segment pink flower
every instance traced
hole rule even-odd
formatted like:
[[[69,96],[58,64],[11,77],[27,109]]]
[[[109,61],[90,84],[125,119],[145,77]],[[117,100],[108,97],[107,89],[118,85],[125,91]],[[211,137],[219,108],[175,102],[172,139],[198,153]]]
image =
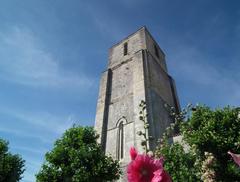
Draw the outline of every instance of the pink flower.
[[[147,155],[142,155],[138,154],[135,159],[136,160],[132,160],[128,166],[127,170],[128,176],[128,181],[131,182],[150,182],[152,179],[154,175],[154,171],[158,170],[160,166],[157,165],[160,163],[156,162],[155,161],[155,160]]]
[[[235,154],[229,151],[228,150],[228,154],[230,154],[237,165],[238,164],[240,167],[240,154]]]
[[[128,181],[131,182],[151,182],[155,176],[154,182],[171,182],[171,179],[169,175],[164,171],[163,166],[163,158],[158,159],[154,159],[154,158],[148,155],[144,154],[138,154],[135,148],[131,148],[130,151],[130,155],[132,160],[128,166],[127,169],[128,177]]]
[[[160,169],[158,169],[158,170],[154,172],[154,176],[151,182],[172,182],[170,175],[162,168]]]
[[[134,160],[138,154],[136,149],[133,147],[131,147],[130,152],[131,159]]]

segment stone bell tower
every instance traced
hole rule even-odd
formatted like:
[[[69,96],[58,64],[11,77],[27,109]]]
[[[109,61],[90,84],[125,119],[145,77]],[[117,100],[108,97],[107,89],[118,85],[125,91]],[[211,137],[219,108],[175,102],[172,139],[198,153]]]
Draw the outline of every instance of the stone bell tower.
[[[95,127],[100,136],[99,141],[106,153],[121,161],[123,167],[130,161],[129,151],[130,147],[135,146],[140,152],[142,151],[141,142],[142,138],[136,134],[138,131],[143,130],[143,123],[139,119],[139,105],[141,100],[145,100],[147,106],[146,108],[148,115],[147,119],[150,125],[148,133],[154,138],[148,142],[148,147],[153,150],[157,141],[161,136],[165,129],[172,121],[170,116],[164,105],[167,104],[173,107],[178,111],[180,108],[175,85],[173,78],[168,73],[164,53],[146,28],[147,27],[143,27],[136,32],[130,35],[109,49],[109,60],[107,70],[102,73],[96,114]]]

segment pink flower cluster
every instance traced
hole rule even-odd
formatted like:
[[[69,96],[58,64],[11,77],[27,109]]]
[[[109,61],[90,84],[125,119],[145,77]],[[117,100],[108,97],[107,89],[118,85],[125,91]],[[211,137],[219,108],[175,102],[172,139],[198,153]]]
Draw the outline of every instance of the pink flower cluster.
[[[146,154],[138,154],[135,148],[131,148],[130,151],[130,155],[132,160],[129,164],[127,169],[128,177],[128,181],[131,182],[172,182],[171,178],[168,173],[164,170],[163,165],[163,158],[158,159],[154,159],[153,157]]]

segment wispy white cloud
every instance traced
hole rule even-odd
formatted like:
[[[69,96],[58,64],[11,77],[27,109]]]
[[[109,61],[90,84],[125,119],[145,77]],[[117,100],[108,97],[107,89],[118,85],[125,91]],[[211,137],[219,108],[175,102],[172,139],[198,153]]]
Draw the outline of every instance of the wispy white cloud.
[[[190,86],[197,85],[203,89],[205,93],[197,93],[200,94],[206,94],[208,91],[211,96],[213,91],[214,93],[215,104],[224,105],[233,105],[238,106],[240,98],[240,82],[239,77],[240,79],[240,73],[235,70],[229,70],[216,64],[216,60],[212,60],[210,56],[206,55],[195,47],[186,45],[178,45],[180,46],[175,46],[169,55],[168,60],[169,66],[174,73],[176,78],[181,79],[181,83],[188,84]],[[189,88],[188,92],[190,92],[196,88]],[[209,99],[210,102],[212,98],[208,97],[207,95],[206,100]],[[238,62],[235,66],[239,66]],[[232,75],[234,71],[234,77]],[[202,100],[198,102],[203,102]]]
[[[30,146],[31,147],[21,146],[15,146],[11,148],[15,150],[29,152],[35,154],[41,154],[41,155],[47,152],[49,149],[45,148],[39,148],[41,147],[35,148],[34,148]],[[39,165],[39,163],[36,163],[36,165]]]
[[[122,26],[120,23],[120,21],[115,21],[117,20],[113,17],[111,15],[110,17],[108,12],[104,11],[104,9],[100,8],[95,5],[91,4],[85,4],[85,6],[84,11],[88,14],[89,18],[89,19],[96,28],[96,31],[101,32],[99,33],[103,35],[101,36],[106,36],[109,40],[109,38],[115,41],[119,41],[124,35],[124,28],[126,28],[126,26]]]
[[[79,74],[64,70],[59,63],[55,58],[49,51],[45,50],[38,39],[31,30],[24,27],[16,26],[4,32],[0,32],[0,78],[3,79],[25,85],[39,87],[39,86],[50,87],[64,87],[73,88],[79,87],[86,88],[92,86],[93,82],[93,79],[88,77],[85,73]]]
[[[22,137],[20,138],[30,138],[36,140],[38,142],[44,143],[47,144],[52,144],[54,136],[50,137],[49,135],[47,136],[44,135],[39,133],[39,134],[35,132],[23,130],[19,130],[19,126],[18,128],[15,124],[14,126],[1,126],[0,128],[0,132],[3,133],[8,133],[8,134],[17,136],[18,138]]]
[[[19,112],[18,111],[10,114],[13,116],[14,116],[20,120],[32,125],[35,125],[35,127],[39,127],[44,130],[47,131],[49,131],[56,134],[61,134],[67,129],[73,125],[74,121],[72,118],[74,117],[72,116],[57,116],[45,111],[45,112],[22,112],[23,111]]]
[[[122,27],[121,29],[119,24],[118,26],[116,23],[117,22],[111,21],[112,20],[108,17],[105,17],[102,15],[100,16],[92,16],[92,19],[95,25],[102,35],[110,37],[114,40],[116,41],[123,37]],[[110,27],[112,28],[109,28]]]
[[[52,114],[46,111],[32,111],[30,112],[23,110],[11,108],[11,109],[0,107],[0,112],[6,115],[10,116],[16,120],[20,122],[18,123],[15,122],[15,125],[22,123],[29,125],[35,129],[37,129],[54,134],[54,135],[58,135],[62,134],[65,130],[69,128],[76,122],[75,117],[74,115],[66,115],[68,116],[56,115]],[[18,130],[14,131],[16,130],[9,129],[9,131],[6,127],[6,131],[13,132],[17,132],[15,133],[21,132]]]

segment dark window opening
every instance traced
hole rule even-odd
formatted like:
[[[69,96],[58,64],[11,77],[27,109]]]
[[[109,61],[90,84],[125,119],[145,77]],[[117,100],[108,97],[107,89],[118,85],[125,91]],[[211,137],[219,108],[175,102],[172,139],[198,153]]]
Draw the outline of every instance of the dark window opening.
[[[154,45],[155,53],[155,54],[159,59],[159,54],[158,49],[156,45]]]
[[[127,55],[128,51],[128,43],[124,43],[124,56]]]
[[[119,125],[118,131],[118,135],[117,139],[118,137],[117,146],[117,156],[118,160],[122,159],[124,156],[124,128],[123,123],[122,121]]]

